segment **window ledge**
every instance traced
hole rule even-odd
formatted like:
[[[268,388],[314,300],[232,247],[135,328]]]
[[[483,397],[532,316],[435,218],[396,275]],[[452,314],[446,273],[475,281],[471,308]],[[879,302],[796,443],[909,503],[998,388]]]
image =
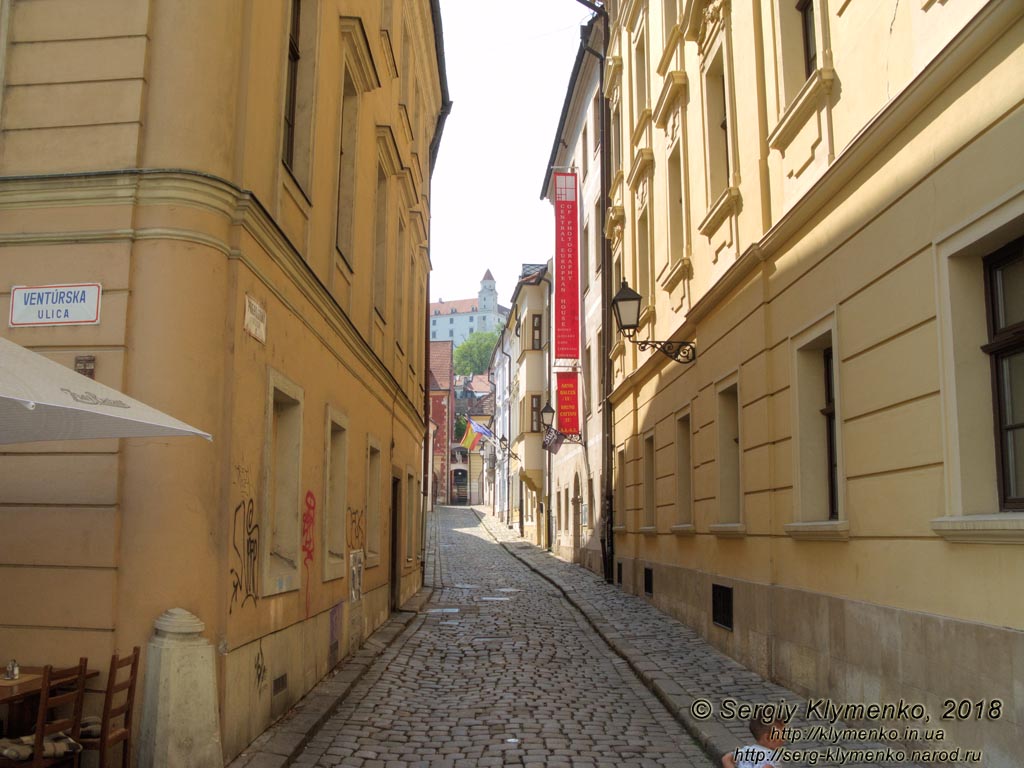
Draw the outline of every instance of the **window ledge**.
[[[675,104],[683,99],[687,86],[687,77],[685,72],[673,70],[666,74],[662,90],[657,101],[654,112],[654,121],[656,126],[661,129],[665,129],[672,108]]]
[[[820,521],[803,521],[784,524],[784,530],[790,537],[800,540],[819,540],[842,541],[849,540],[849,524],[847,520],[822,520]]]
[[[670,291],[685,277],[689,277],[692,264],[690,257],[685,256],[678,259],[660,278],[661,285],[666,291]]]
[[[698,230],[702,235],[710,237],[727,217],[739,209],[740,191],[738,187],[728,186],[720,195],[698,226]]]
[[[709,525],[709,529],[712,534],[719,537],[741,537],[746,535],[746,528],[744,523],[734,522],[736,523],[717,523]]]
[[[645,134],[646,130],[652,122],[652,111],[650,107],[645,107],[640,113],[637,118],[636,123],[631,134],[631,146],[638,147]]]
[[[632,165],[627,181],[629,188],[635,192],[641,179],[653,173],[654,165],[654,152],[649,148],[645,147],[640,149]]]
[[[671,525],[670,532],[678,536],[684,536],[693,535],[697,532],[693,523],[683,523],[679,524]]]
[[[829,94],[835,79],[835,71],[829,66],[814,71],[783,114],[775,128],[768,136],[769,147],[779,151],[784,151],[805,123],[821,98]]]
[[[638,532],[645,535],[657,535],[658,531],[656,526],[641,526]]]
[[[616,533],[623,533],[627,532],[626,525],[613,525],[612,531]]]
[[[969,515],[937,518],[931,521],[931,527],[934,532],[948,541],[959,543],[989,543],[1024,544],[1024,513],[1016,512],[983,515]]]

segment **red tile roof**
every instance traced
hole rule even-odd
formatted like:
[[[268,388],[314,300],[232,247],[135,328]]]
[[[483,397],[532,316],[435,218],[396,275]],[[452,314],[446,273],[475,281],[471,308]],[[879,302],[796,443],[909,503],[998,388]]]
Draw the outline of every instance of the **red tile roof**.
[[[428,383],[430,390],[448,390],[452,387],[453,343],[450,339],[443,341],[430,341],[430,351]]]
[[[454,313],[469,313],[478,311],[479,302],[478,298],[473,298],[450,301],[440,301],[429,304],[429,314],[432,316],[437,314],[442,315],[446,315]]]

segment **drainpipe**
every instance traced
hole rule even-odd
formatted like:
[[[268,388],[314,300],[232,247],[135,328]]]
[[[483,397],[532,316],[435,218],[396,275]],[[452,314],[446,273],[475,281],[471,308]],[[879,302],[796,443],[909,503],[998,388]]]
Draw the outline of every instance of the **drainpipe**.
[[[612,285],[611,264],[607,227],[607,211],[610,204],[608,189],[610,170],[610,148],[608,142],[609,107],[605,94],[605,64],[610,36],[610,21],[606,8],[588,0],[576,0],[599,16],[603,23],[602,50],[598,52],[588,46],[584,49],[599,59],[599,90],[602,107],[600,117],[600,192],[603,203],[601,210],[601,257],[602,325],[603,330],[601,355],[602,365],[601,388],[602,418],[602,445],[601,468],[603,492],[603,515],[601,539],[604,576],[607,583],[614,583],[614,488],[611,475],[613,451],[612,438],[612,417],[610,399],[612,384],[612,368],[611,357],[613,322],[611,314]]]
[[[512,486],[510,466],[511,426],[511,408],[509,397],[512,374],[512,358],[505,350],[504,338],[507,332],[507,326],[501,330],[499,341],[499,349],[507,361],[505,404],[507,426],[505,431],[505,435],[508,446],[505,453],[506,504],[505,523],[508,528],[512,528]],[[522,513],[520,509],[519,530],[521,538],[523,534],[523,524]]]

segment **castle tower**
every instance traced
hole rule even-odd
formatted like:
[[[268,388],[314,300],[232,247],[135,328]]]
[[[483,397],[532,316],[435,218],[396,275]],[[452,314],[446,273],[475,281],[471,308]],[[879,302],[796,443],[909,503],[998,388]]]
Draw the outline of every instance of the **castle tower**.
[[[490,270],[488,268],[481,282],[481,287],[478,296],[478,310],[483,313],[497,311],[497,304],[498,296],[495,281]]]

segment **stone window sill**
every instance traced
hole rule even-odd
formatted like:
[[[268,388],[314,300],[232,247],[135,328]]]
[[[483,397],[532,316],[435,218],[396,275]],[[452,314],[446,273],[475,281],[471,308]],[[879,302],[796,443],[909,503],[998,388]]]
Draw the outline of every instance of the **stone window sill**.
[[[695,527],[692,523],[682,523],[671,526],[670,531],[677,536],[683,536],[692,535],[696,534]]]
[[[1024,544],[1024,513],[1014,512],[983,515],[969,515],[937,518],[931,521],[931,527],[934,532],[948,541],[959,543],[987,543]]]
[[[639,529],[639,533],[646,535],[656,535],[658,532],[656,526],[641,526]]]
[[[842,541],[849,540],[849,523],[845,520],[822,520],[820,521],[803,521],[784,524],[784,530],[790,537],[800,540],[819,540]]]
[[[745,524],[737,522],[732,523],[716,523],[709,526],[709,529],[712,534],[719,537],[741,537],[746,535],[746,529]]]
[[[625,525],[613,525],[612,530],[615,533],[624,533],[628,530]]]

